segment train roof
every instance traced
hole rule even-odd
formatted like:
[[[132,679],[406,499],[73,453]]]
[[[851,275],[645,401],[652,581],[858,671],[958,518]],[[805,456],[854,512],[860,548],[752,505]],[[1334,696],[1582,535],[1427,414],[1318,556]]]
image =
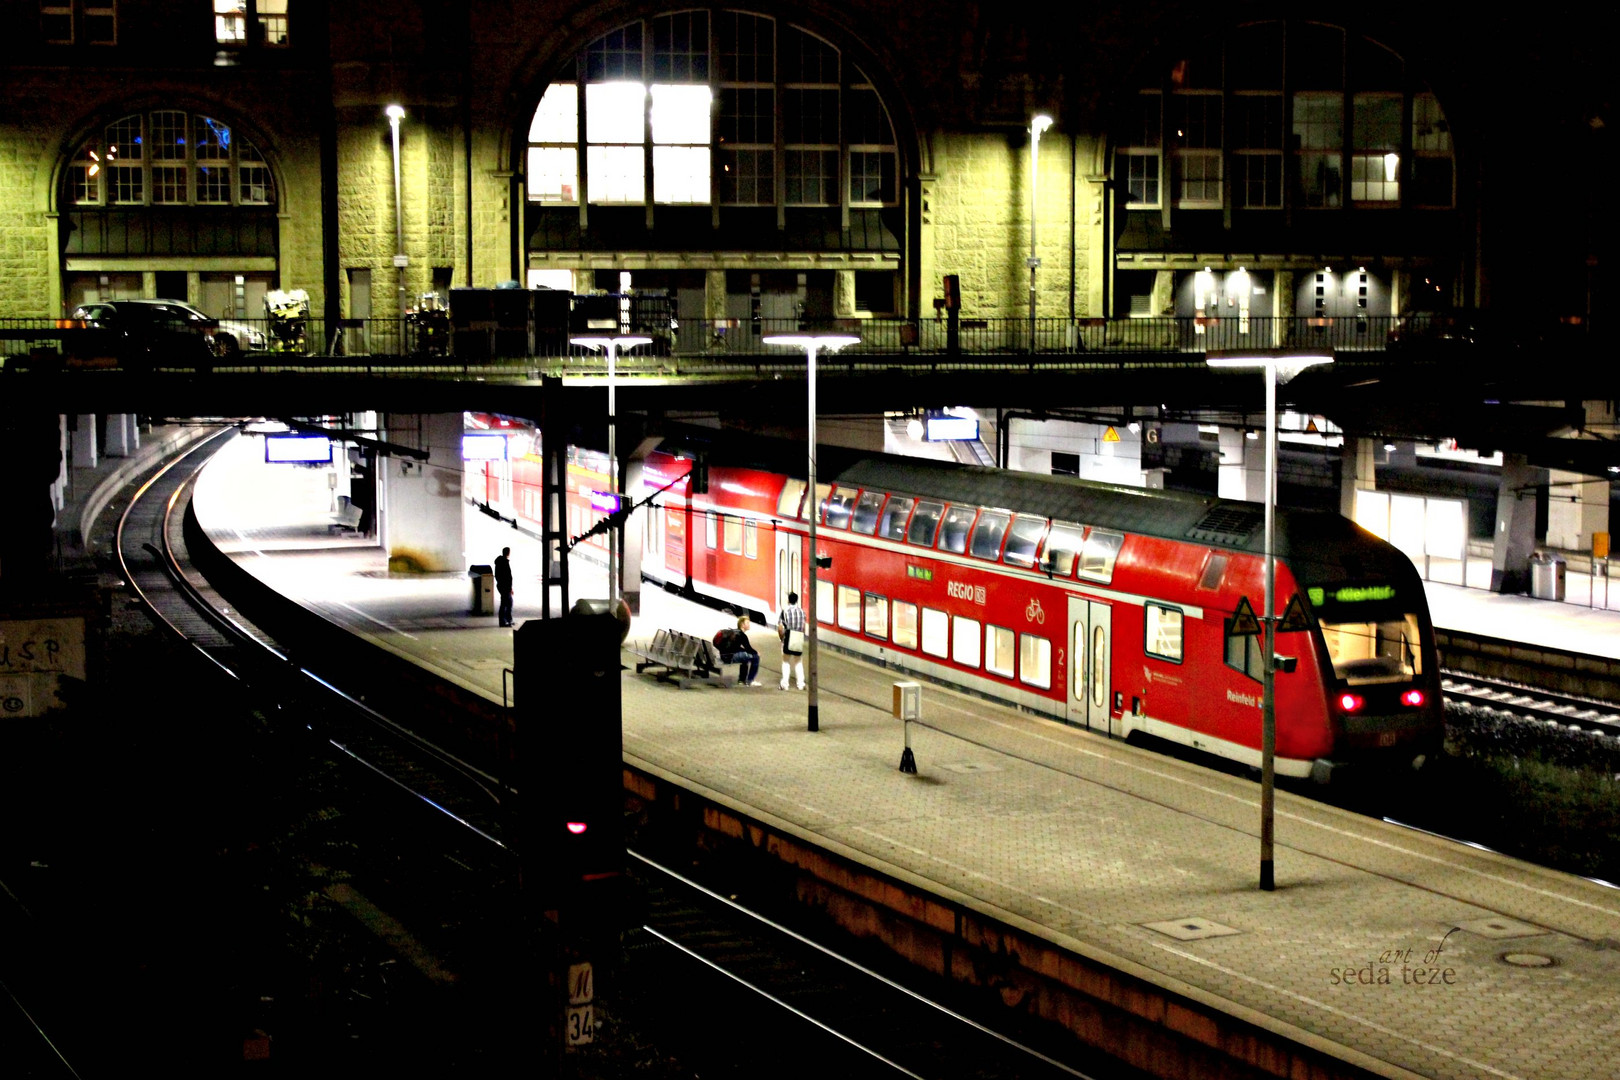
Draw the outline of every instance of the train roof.
[[[1264,504],[1183,492],[1159,490],[836,447],[818,448],[817,481],[1013,511],[1130,533],[1264,555]],[[1403,575],[1412,570],[1406,556],[1341,515],[1327,511],[1282,507],[1276,508],[1274,553],[1313,579]],[[751,467],[802,478],[806,473],[805,448],[777,438],[704,430],[665,444],[667,449],[709,449],[711,465]]]

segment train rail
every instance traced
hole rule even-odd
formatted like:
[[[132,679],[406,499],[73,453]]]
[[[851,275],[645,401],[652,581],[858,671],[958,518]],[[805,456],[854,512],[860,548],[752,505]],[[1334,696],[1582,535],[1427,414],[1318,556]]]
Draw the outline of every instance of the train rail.
[[[1448,703],[1479,706],[1569,729],[1599,733],[1620,739],[1620,705],[1550,691],[1513,682],[1476,675],[1451,672],[1442,675],[1442,688]]]

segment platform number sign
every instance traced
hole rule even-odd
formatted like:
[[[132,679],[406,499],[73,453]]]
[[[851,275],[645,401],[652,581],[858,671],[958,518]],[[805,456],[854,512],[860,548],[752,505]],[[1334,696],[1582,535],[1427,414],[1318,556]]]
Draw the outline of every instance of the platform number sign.
[[[567,972],[567,988],[568,1000],[565,1021],[565,1040],[569,1048],[590,1044],[594,1038],[594,980],[593,965],[589,962],[569,964]]]

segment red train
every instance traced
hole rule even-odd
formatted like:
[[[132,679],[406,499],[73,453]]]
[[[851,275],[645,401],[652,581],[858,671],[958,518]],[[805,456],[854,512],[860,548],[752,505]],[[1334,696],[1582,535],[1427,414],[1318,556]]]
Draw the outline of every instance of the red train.
[[[646,459],[638,498],[671,484],[630,520],[642,544],[642,576],[773,620],[790,590],[808,598],[808,512],[818,512],[818,549],[832,564],[817,573],[818,638],[845,651],[1061,720],[1124,738],[1145,734],[1258,767],[1263,697],[1260,638],[1231,632],[1243,599],[1257,614],[1263,608],[1264,509],[1262,505],[823,447],[818,452],[818,493],[805,498],[804,448],[714,433],[668,441]],[[1345,765],[1419,765],[1440,746],[1443,724],[1437,655],[1422,582],[1407,556],[1337,514],[1278,508],[1275,523],[1277,613],[1297,594],[1309,628],[1279,635],[1277,652],[1296,658],[1294,671],[1275,675],[1277,773],[1325,781]],[[588,496],[605,479],[602,455],[570,451],[569,532],[577,536],[602,514]],[[705,465],[707,491],[691,492],[695,462]],[[522,460],[511,462],[514,493],[526,489]]]

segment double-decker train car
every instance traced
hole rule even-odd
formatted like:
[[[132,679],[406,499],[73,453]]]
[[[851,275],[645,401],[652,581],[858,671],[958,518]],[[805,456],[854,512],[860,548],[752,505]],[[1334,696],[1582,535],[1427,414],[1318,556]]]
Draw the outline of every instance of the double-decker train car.
[[[817,515],[817,552],[831,563],[817,572],[813,606],[820,640],[854,654],[1119,738],[1150,735],[1251,766],[1261,764],[1263,644],[1241,612],[1264,614],[1264,507],[1259,504],[819,447],[817,491],[806,493],[804,450],[703,438],[703,442],[667,442],[644,462],[644,489],[671,487],[650,504],[643,521],[643,576],[774,618],[790,590],[809,597],[809,514]],[[1421,581],[1407,556],[1337,514],[1277,508],[1275,519],[1275,612],[1297,596],[1304,628],[1279,633],[1276,652],[1292,658],[1292,670],[1275,673],[1276,771],[1326,781],[1345,765],[1420,764],[1438,749],[1443,725],[1436,648]],[[691,483],[697,461],[707,483]]]
[[[464,463],[464,498],[536,536],[542,534],[542,500],[544,468],[536,431],[525,424],[485,414],[473,414],[471,433],[503,435],[502,453],[470,457]],[[569,446],[566,455],[566,536],[583,536],[614,508],[605,494],[611,490],[607,454],[586,448]],[[607,540],[603,533],[584,538],[582,553],[606,564]]]

